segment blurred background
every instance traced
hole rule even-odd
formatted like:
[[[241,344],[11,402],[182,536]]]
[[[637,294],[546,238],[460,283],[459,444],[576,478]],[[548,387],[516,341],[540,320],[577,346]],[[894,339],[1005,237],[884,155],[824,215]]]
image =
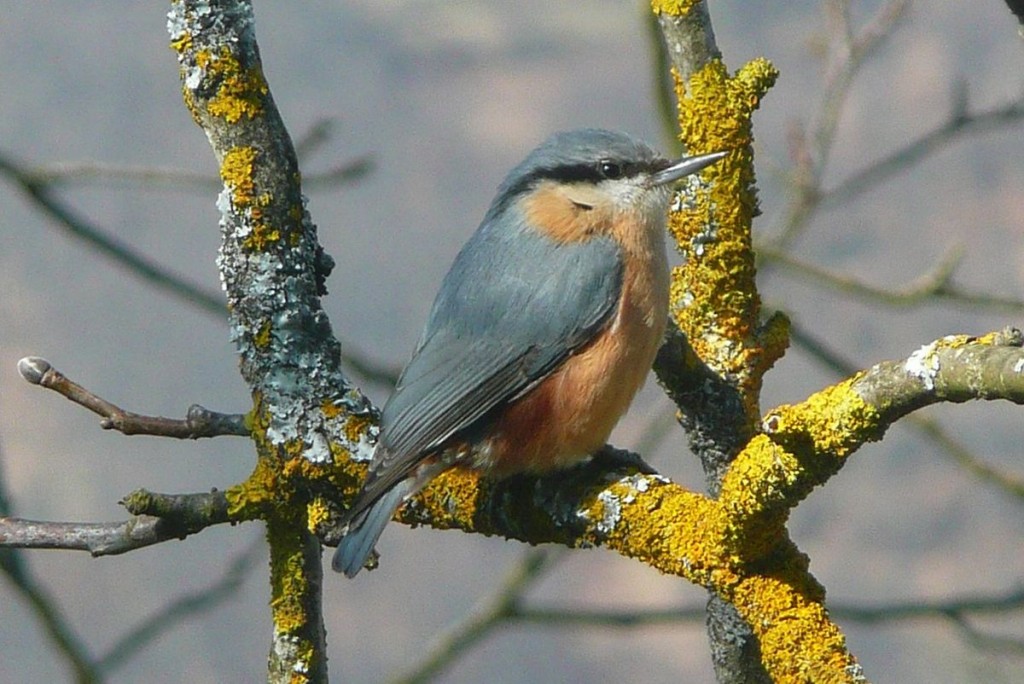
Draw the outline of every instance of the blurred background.
[[[835,1],[768,3],[710,1],[717,42],[731,70],[762,54],[782,71],[754,120],[762,213],[754,232],[781,257],[762,263],[761,292],[767,309],[784,309],[807,334],[859,367],[899,357],[947,333],[980,333],[1022,323],[1024,227],[1023,42],[1003,2],[916,1],[864,64],[825,107],[823,90],[843,79]],[[658,81],[646,4],[635,2],[352,2],[256,3],[256,31],[274,97],[296,141],[331,123],[301,161],[306,179],[369,156],[373,168],[354,182],[306,186],[322,243],[337,262],[325,305],[346,350],[385,366],[400,366],[412,349],[441,278],[461,244],[476,227],[504,173],[552,131],[590,125],[624,130],[670,150],[655,98]],[[138,487],[177,493],[228,487],[248,476],[254,453],[243,438],[179,442],[104,432],[93,415],[18,378],[16,360],[37,354],[97,393],[131,411],[178,417],[193,402],[227,413],[249,407],[224,320],[149,285],[68,235],[5,176],[0,187],[0,464],[12,511],[26,518],[87,521],[124,519],[117,499]],[[1023,501],[962,465],[966,457],[1021,478],[1021,409],[1007,404],[978,404],[927,409],[926,418],[970,451],[958,460],[907,422],[855,455],[841,473],[797,508],[791,527],[855,652],[873,680],[908,682],[1024,681],[1024,611],[1018,603],[959,622],[939,617],[869,623],[837,610],[1005,596],[1024,582]],[[34,171],[61,162],[169,168],[216,177],[216,161],[183,106],[161,3],[11,3],[0,18],[0,152]],[[130,656],[109,673],[110,682],[250,682],[263,680],[271,630],[262,529],[253,524],[210,529],[186,541],[96,560],[81,552],[25,552],[28,569],[94,658],[112,649]],[[326,576],[324,598],[333,680],[385,682],[416,669],[447,629],[463,620],[522,561],[523,544],[396,526],[382,538],[382,568],[351,581]],[[690,620],[630,628],[506,625],[458,659],[440,679],[446,682],[713,682],[703,622]],[[136,180],[61,166],[53,191],[80,215],[198,287],[218,293],[216,183]],[[525,595],[529,605],[639,611],[703,606],[704,591],[603,550],[566,553],[538,576]],[[25,596],[0,579],[0,682],[65,681],[72,677]],[[671,420],[671,407],[652,380],[613,436],[616,446],[643,447],[647,461],[688,487],[703,489],[703,477],[678,429],[641,445]],[[216,584],[234,564],[249,568],[225,602],[160,632],[139,652],[119,641],[171,602]],[[840,377],[798,346],[768,375],[762,407],[796,401]],[[954,250],[962,250],[948,289],[980,295],[893,302],[865,291],[844,292],[819,269],[887,291],[902,291],[940,272]],[[813,168],[826,192],[868,168],[865,191],[831,198],[800,219],[807,196],[793,186],[794,170]],[[887,2],[850,2],[852,31],[871,25]],[[967,125],[935,140],[913,166],[899,155],[948,125],[952,117]],[[379,403],[387,387],[361,378],[361,388]],[[807,134],[831,128],[826,145]]]

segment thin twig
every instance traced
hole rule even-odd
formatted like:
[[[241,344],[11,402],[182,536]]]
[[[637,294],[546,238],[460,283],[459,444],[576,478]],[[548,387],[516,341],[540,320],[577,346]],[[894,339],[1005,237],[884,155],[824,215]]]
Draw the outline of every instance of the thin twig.
[[[9,578],[14,588],[27,602],[57,651],[67,661],[74,673],[75,679],[79,684],[98,684],[104,680],[93,663],[87,648],[68,621],[63,617],[59,602],[54,600],[45,588],[37,583],[33,574],[28,566],[24,552],[16,548],[0,548],[0,571]],[[0,457],[0,516],[9,516],[12,512],[3,471],[3,461]]]
[[[342,361],[350,370],[364,379],[392,389],[397,383],[401,369],[392,365],[371,360],[366,355],[359,351],[354,352],[350,350],[343,354]],[[343,345],[347,348],[351,345]]]
[[[84,523],[35,521],[11,517],[0,518],[0,547],[78,550],[88,551],[95,557],[119,554],[181,537],[181,533],[173,526],[154,516],[138,516],[125,521],[106,523]]]
[[[1002,471],[986,463],[969,449],[951,436],[939,421],[923,416],[912,416],[911,424],[923,434],[935,443],[962,468],[982,481],[996,486],[1012,496],[1020,503],[1024,503],[1024,479]]]
[[[26,574],[19,579],[9,575],[20,593],[28,602],[56,649],[67,661],[74,673],[74,680],[80,684],[99,684],[105,680],[100,670],[92,660],[87,648],[61,613],[60,603],[52,598],[44,587],[37,584],[32,577]],[[16,549],[0,549],[0,556],[21,553]],[[2,530],[4,518],[0,518],[0,542],[3,538]]]
[[[294,143],[294,148],[297,156],[302,160],[319,150],[332,136],[336,121],[333,118],[325,117],[317,120],[303,133],[296,137]]]
[[[950,612],[945,616],[956,628],[962,639],[970,645],[979,650],[1011,655],[1024,656],[1024,640],[1017,638],[990,634],[983,632],[970,623],[965,616],[958,612]]]
[[[139,490],[126,496],[121,502],[133,517],[125,521],[94,523],[37,521],[8,516],[0,517],[0,547],[81,550],[89,551],[93,556],[116,555],[173,539],[183,539],[210,526],[229,522],[228,502],[224,492],[214,490],[207,493],[177,494],[170,495]]]
[[[25,357],[18,362],[18,371],[26,381],[54,391],[102,417],[101,428],[119,431],[126,435],[142,434],[183,439],[223,436],[249,436],[250,432],[244,415],[216,413],[197,405],[190,406],[185,420],[135,414],[122,409],[71,380],[56,369],[47,361],[39,357]]]
[[[65,232],[80,239],[141,279],[179,298],[222,321],[226,318],[226,305],[222,295],[189,282],[157,262],[145,257],[127,244],[107,234],[59,200],[52,192],[52,179],[58,170],[34,172],[0,153],[0,174],[4,174],[14,183],[46,214],[56,221]],[[177,183],[197,185],[213,191],[222,185],[215,177],[180,170],[121,167],[124,174],[138,174],[143,181],[155,182],[160,178]],[[373,170],[372,157],[365,156],[320,174],[313,174],[304,180],[305,187],[330,186],[359,178]],[[374,362],[350,352],[342,352],[342,362],[366,379],[387,386],[394,386],[398,372],[391,366]],[[118,168],[93,165],[91,171],[81,164],[66,170],[86,175],[119,174]]]
[[[868,624],[889,623],[948,616],[952,614],[995,615],[1020,612],[1024,607],[1024,587],[1018,587],[1001,594],[952,598],[943,600],[915,599],[872,606],[841,604],[830,606],[829,613],[838,620]],[[581,609],[564,607],[524,607],[519,605],[506,618],[514,621],[554,627],[585,626],[628,628],[701,621],[707,616],[703,606],[650,610]]]

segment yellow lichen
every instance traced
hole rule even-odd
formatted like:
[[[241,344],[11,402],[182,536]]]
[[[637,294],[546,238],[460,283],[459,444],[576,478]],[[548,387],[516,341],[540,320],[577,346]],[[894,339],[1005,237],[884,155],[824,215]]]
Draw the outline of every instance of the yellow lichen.
[[[236,58],[227,47],[222,47],[216,59],[207,53],[202,61],[202,53],[197,54],[197,64],[206,68],[210,79],[214,79],[217,84],[217,91],[207,104],[207,110],[211,115],[222,118],[229,123],[236,123],[244,117],[253,118],[262,112],[264,99],[269,91],[263,75],[258,66],[243,68]]]
[[[182,91],[183,101],[193,120],[196,124],[202,126],[202,122],[199,110],[196,103],[195,98],[191,90],[187,88],[183,88]]]
[[[474,519],[477,509],[477,499],[482,484],[478,473],[459,468],[455,468],[443,473],[434,479],[422,493],[419,498],[422,507],[430,518],[440,521],[446,521],[446,525],[468,529],[475,529]]]
[[[844,637],[836,625],[829,620],[819,588],[806,580],[805,571],[788,572],[784,570],[772,575],[753,575],[746,577],[730,590],[730,600],[758,638],[763,664],[775,683],[790,684],[811,682],[826,684],[857,681],[858,668],[855,659],[847,650]]]
[[[781,312],[775,312],[761,328],[759,337],[764,354],[760,360],[762,366],[756,371],[762,374],[767,372],[777,360],[783,356],[790,343],[790,319]]]
[[[331,509],[321,497],[315,497],[307,506],[307,528],[311,533],[315,533],[323,525],[330,521],[331,517]]]
[[[193,41],[191,34],[187,32],[183,32],[178,38],[174,39],[170,42],[170,48],[179,54],[183,53],[191,48]]]
[[[589,521],[604,521],[608,506],[614,503],[612,524],[586,540],[592,543],[603,543],[667,573],[679,576],[706,587],[712,586],[714,570],[723,571],[727,564],[721,540],[727,522],[718,503],[670,483],[660,483],[647,480],[645,491],[639,491],[628,481],[618,481],[589,501],[581,514]]]
[[[242,241],[242,247],[250,251],[257,251],[265,249],[270,245],[278,242],[281,238],[281,233],[278,229],[260,222],[253,222],[250,231]]]
[[[713,60],[693,74],[685,83],[676,76],[681,136],[691,153],[727,150],[731,155],[701,172],[711,191],[700,191],[687,198],[691,201],[672,213],[668,226],[685,261],[673,271],[671,290],[671,313],[698,357],[719,374],[737,383],[751,421],[757,417],[757,395],[765,364],[761,360],[765,352],[756,336],[760,315],[760,303],[754,280],[755,270],[750,228],[757,208],[753,171],[751,114],[778,75],[767,60],[754,60],[731,77],[720,60]]]
[[[313,597],[308,596],[309,587],[304,570],[304,525],[296,526],[297,521],[271,517],[267,522],[267,535],[271,551],[271,586],[272,592],[271,605],[275,629],[277,633],[294,634],[307,623],[307,613],[304,606],[307,601],[312,601]]]
[[[997,343],[1002,334],[1002,331],[994,331],[977,337],[964,334],[954,335],[949,335],[937,340],[935,344],[936,348],[957,349],[972,344],[992,345]]]
[[[254,163],[258,154],[254,148],[247,146],[238,146],[230,149],[225,153],[220,168],[220,177],[232,194],[231,199],[236,208],[248,207],[252,202],[255,185],[254,176]]]
[[[794,455],[764,435],[758,435],[752,439],[734,461],[723,479],[719,500],[729,511],[730,515],[745,519],[764,510],[766,503],[765,498],[792,486],[798,477],[803,474],[799,461]]]
[[[253,471],[245,481],[226,490],[225,495],[228,502],[228,513],[232,520],[255,519],[263,517],[264,511],[267,505],[277,502],[282,498],[281,487],[282,483],[279,469],[274,467],[271,459],[259,458]]]
[[[272,326],[270,321],[264,321],[257,333],[253,338],[253,344],[258,349],[266,349],[269,345],[272,339]]]
[[[345,436],[348,441],[353,444],[359,442],[366,434],[372,423],[371,419],[366,416],[361,416],[353,415],[349,416],[345,424]]]
[[[320,408],[325,417],[332,419],[342,415],[345,413],[344,407],[341,405],[336,403],[329,399],[325,399],[320,405]]]
[[[878,410],[864,401],[854,388],[861,375],[859,374],[815,393],[799,404],[781,406],[769,412],[765,419],[766,430],[773,439],[808,449],[820,458],[843,459],[865,442],[880,438],[883,430],[882,416]]]
[[[695,5],[702,1],[700,0],[652,0],[651,4],[652,10],[656,14],[666,14],[672,16],[684,16],[690,13]]]

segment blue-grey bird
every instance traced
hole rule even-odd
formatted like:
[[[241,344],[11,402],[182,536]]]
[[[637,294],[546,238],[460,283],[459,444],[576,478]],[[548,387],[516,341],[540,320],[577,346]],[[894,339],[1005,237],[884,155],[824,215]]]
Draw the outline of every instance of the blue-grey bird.
[[[645,379],[662,339],[667,319],[669,273],[663,237],[672,183],[725,157],[724,151],[669,161],[638,140],[621,133],[594,129],[557,133],[531,152],[505,179],[477,231],[458,254],[437,295],[424,332],[381,414],[380,434],[363,489],[343,518],[344,533],[331,566],[351,578],[362,568],[395,510],[439,473],[451,467],[474,468],[497,478],[523,472],[540,473],[570,466],[600,449]]]

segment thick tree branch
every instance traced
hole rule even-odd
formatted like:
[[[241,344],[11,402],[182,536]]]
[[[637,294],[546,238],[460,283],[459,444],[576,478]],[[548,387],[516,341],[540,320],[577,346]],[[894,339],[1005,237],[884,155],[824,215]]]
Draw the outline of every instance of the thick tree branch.
[[[269,676],[270,682],[289,682],[297,674],[312,682],[327,682],[325,633],[322,619],[320,547],[306,529],[331,515],[320,500],[311,501],[314,476],[322,477],[325,489],[338,489],[352,458],[369,459],[370,402],[351,386],[339,367],[340,349],[320,303],[333,262],[318,244],[316,228],[305,209],[296,155],[263,73],[250,3],[229,0],[202,2],[188,0],[173,3],[168,22],[172,48],[177,52],[185,103],[212,146],[224,185],[220,198],[222,243],[217,263],[228,302],[232,332],[241,358],[240,369],[255,399],[253,430],[259,463],[248,482],[228,492],[233,512],[266,520],[270,548],[274,627]]]
[[[673,273],[670,302],[671,330],[669,342],[660,350],[655,368],[660,381],[677,404],[693,452],[700,458],[710,493],[718,494],[722,476],[741,447],[754,434],[759,413],[759,394],[763,373],[781,356],[787,344],[784,318],[774,317],[762,327],[751,235],[752,219],[759,212],[754,181],[752,115],[778,75],[768,60],[755,60],[729,75],[718,51],[706,2],[656,2],[651,3],[662,31],[675,83],[680,137],[689,153],[720,149],[733,152],[714,169],[693,180],[672,211],[669,228],[684,262]],[[757,641],[724,594],[716,591],[708,605],[713,665],[720,683],[768,683]],[[686,382],[691,376],[704,376],[701,385]]]
[[[912,411],[938,402],[962,402],[974,399],[999,399],[1024,404],[1024,352],[1020,330],[1009,329],[979,337],[948,336],[919,349],[905,360],[880,363],[814,395],[800,404],[780,406],[768,412],[763,421],[764,435],[754,439],[729,474],[722,490],[735,489],[738,496],[749,497],[752,503],[744,509],[757,517],[792,507],[839,470],[844,460],[864,443],[879,439],[891,424]]]
[[[919,414],[912,414],[907,417],[907,423],[935,444],[952,459],[970,473],[982,480],[998,487],[1016,498],[1024,500],[1024,480],[997,469],[983,462],[979,456],[951,436],[946,428],[937,421]],[[805,350],[817,361],[839,375],[850,375],[856,372],[858,366],[842,356],[801,325],[794,323],[791,330],[794,342]]]

